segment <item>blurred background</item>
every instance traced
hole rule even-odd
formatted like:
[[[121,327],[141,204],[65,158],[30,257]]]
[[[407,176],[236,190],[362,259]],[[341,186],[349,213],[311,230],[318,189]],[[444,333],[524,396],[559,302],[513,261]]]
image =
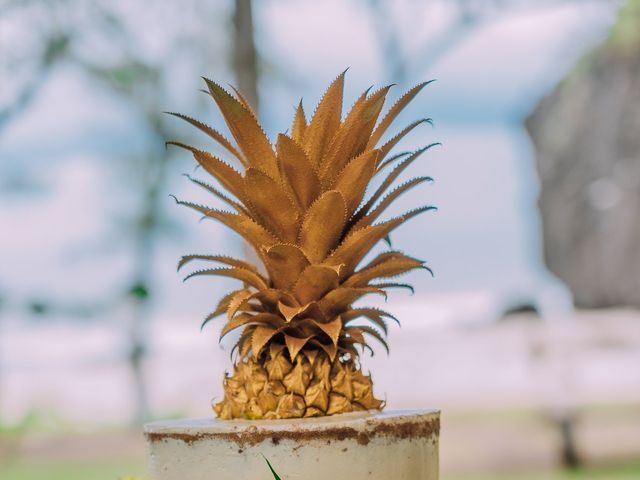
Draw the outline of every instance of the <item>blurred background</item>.
[[[218,345],[219,323],[198,331],[200,322],[230,285],[222,280],[205,280],[183,285],[174,268],[180,255],[193,252],[243,254],[239,238],[175,205],[169,194],[198,201],[199,194],[181,174],[195,170],[190,155],[163,146],[166,139],[177,139],[216,151],[203,137],[162,111],[180,111],[225,129],[209,97],[200,92],[202,75],[238,86],[259,113],[270,138],[287,129],[300,96],[309,114],[330,81],[348,65],[346,104],[372,84],[396,83],[395,96],[417,82],[435,78],[397,123],[428,115],[436,125],[417,130],[404,142],[403,151],[439,141],[412,173],[434,176],[436,183],[404,197],[398,208],[426,202],[438,205],[439,211],[407,225],[393,238],[396,246],[428,261],[436,276],[412,275],[416,295],[395,294],[386,305],[404,324],[390,333],[391,353],[364,359],[390,408],[435,406],[443,410],[441,458],[443,479],[640,479],[640,85],[640,0],[326,0],[322,2],[284,0],[152,1],[118,0],[0,0],[0,479],[111,479],[144,472],[145,455],[140,426],[146,419],[210,415],[209,401],[220,394],[222,374],[230,365],[228,344]]]

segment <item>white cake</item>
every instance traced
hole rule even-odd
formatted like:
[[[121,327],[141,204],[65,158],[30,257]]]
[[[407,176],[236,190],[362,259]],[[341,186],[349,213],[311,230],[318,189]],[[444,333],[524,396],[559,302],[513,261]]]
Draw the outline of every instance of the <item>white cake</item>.
[[[283,480],[438,480],[438,466],[439,412],[434,410],[398,410],[394,411],[352,413],[309,419],[248,421],[241,420],[193,419],[154,422],[144,426],[149,453],[149,472],[152,480],[272,480],[273,476],[266,465],[266,457]]]

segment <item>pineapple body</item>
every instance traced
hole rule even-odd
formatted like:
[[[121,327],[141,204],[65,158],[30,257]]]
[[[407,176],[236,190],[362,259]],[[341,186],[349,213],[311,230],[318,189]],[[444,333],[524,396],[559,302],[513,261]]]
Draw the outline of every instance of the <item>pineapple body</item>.
[[[183,256],[178,269],[195,260],[218,265],[193,272],[187,278],[212,275],[229,277],[241,281],[242,287],[224,296],[204,323],[221,316],[227,317],[220,337],[238,329],[242,332],[231,353],[236,356],[233,373],[224,378],[224,399],[213,407],[219,418],[299,418],[381,408],[384,403],[374,397],[371,378],[362,374],[358,358],[374,338],[388,349],[385,339],[389,321],[397,321],[393,315],[380,309],[354,306],[355,302],[367,295],[386,295],[389,289],[412,287],[396,281],[396,277],[414,269],[430,269],[422,261],[392,249],[374,252],[378,245],[407,220],[435,207],[423,206],[384,221],[380,218],[397,197],[416,186],[432,180],[428,177],[417,177],[395,186],[402,173],[433,144],[413,152],[392,154],[395,145],[407,134],[429,118],[414,122],[386,141],[380,142],[390,124],[425,84],[410,89],[381,117],[381,113],[389,87],[363,93],[343,119],[342,112],[344,72],[329,86],[309,122],[300,103],[296,111],[290,134],[279,134],[274,149],[244,98],[237,92],[235,97],[210,80],[205,81],[235,140],[235,144],[209,126],[184,115],[174,114],[201,130],[227,150],[234,159],[236,167],[203,150],[177,142],[168,142],[189,150],[201,167],[217,181],[214,185],[189,177],[227,205],[228,211],[176,200],[237,232],[254,249],[261,266],[223,255],[196,254]],[[377,176],[376,189],[369,187]]]
[[[307,349],[303,355],[298,355],[293,363],[289,361],[288,354],[284,348],[274,348],[265,354],[267,359],[257,359],[252,356],[240,361],[235,365],[233,374],[224,378],[224,399],[213,407],[218,417],[224,419],[242,418],[251,419],[280,419],[323,416],[356,411],[381,409],[383,402],[374,397],[371,377],[363,374],[356,361],[342,361],[337,359],[332,362],[327,353]]]

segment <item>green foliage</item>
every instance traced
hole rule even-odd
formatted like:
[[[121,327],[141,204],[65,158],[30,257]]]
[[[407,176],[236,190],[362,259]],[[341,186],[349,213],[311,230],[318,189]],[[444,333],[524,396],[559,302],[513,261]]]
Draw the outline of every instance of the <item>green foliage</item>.
[[[618,21],[612,30],[609,42],[611,46],[620,51],[636,55],[640,55],[640,0],[627,0],[623,8],[621,9]]]
[[[281,479],[275,471],[267,458],[265,456],[265,460],[270,470],[273,475],[275,480],[281,480]]]

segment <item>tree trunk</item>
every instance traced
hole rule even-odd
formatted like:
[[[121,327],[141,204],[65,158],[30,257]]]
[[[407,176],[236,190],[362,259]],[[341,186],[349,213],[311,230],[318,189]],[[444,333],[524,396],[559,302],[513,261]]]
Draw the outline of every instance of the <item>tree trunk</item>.
[[[234,35],[232,62],[236,80],[237,87],[244,96],[253,109],[257,113],[259,109],[258,82],[258,58],[254,38],[252,6],[252,0],[235,0],[234,4],[235,6],[233,17]]]
[[[541,182],[540,206],[543,228],[545,259],[549,269],[569,285],[578,307],[595,308],[618,306],[640,307],[640,179],[640,57],[640,0],[629,1],[607,43],[589,56],[538,108],[527,123],[537,149],[537,166]]]

